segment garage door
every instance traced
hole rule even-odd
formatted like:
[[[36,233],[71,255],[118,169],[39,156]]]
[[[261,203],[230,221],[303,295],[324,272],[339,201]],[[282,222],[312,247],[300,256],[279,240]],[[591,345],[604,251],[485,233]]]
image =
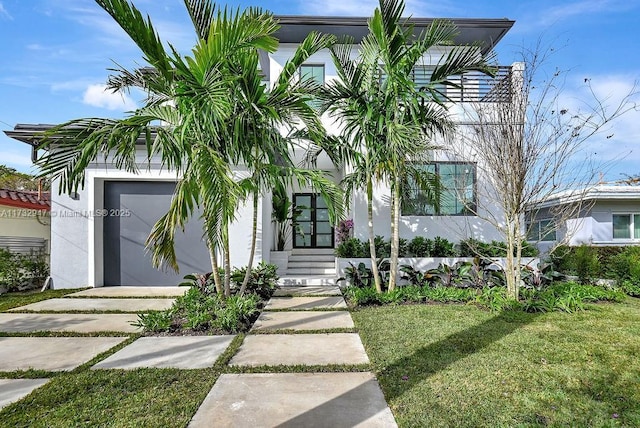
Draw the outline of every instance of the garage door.
[[[209,272],[211,268],[207,248],[202,239],[202,223],[196,218],[189,222],[184,233],[176,231],[176,253],[180,269],[178,274],[172,270],[164,271],[153,268],[150,254],[145,248],[145,242],[154,224],[168,210],[175,186],[174,182],[116,181],[106,181],[104,187],[104,206],[108,215],[104,216],[104,280],[106,285],[149,286],[176,286],[186,274],[197,272]]]

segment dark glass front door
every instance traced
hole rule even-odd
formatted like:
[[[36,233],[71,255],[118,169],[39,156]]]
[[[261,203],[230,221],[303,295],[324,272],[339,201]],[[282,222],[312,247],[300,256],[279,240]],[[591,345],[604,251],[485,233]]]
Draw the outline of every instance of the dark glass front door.
[[[293,244],[294,248],[333,248],[334,244],[334,232],[331,224],[329,218],[327,205],[321,195],[308,193],[293,195],[295,217],[294,226],[294,240]]]

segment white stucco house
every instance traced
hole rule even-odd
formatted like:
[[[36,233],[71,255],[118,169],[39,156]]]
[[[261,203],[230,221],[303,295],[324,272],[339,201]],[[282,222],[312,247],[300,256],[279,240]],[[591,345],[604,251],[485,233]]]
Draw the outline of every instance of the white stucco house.
[[[177,252],[181,269],[179,273],[156,271],[143,244],[154,223],[168,208],[176,177],[174,172],[160,169],[157,164],[143,165],[138,175],[127,173],[108,163],[95,162],[87,171],[84,189],[75,194],[56,194],[57,183],[52,184],[51,274],[55,288],[115,286],[120,285],[175,285],[186,273],[211,271],[210,263],[198,221],[194,219],[178,241]],[[420,204],[420,189],[413,189],[414,204],[407,204],[402,214],[400,236],[408,239],[421,235],[431,237],[440,236],[456,242],[469,237],[488,241],[500,238],[496,230],[469,212],[467,204],[471,203],[479,210],[493,210],[492,205],[477,195],[487,193],[477,191],[486,181],[473,159],[443,151],[434,152],[430,167],[439,174],[447,189],[439,213],[428,205]],[[279,259],[285,274],[335,275],[333,260],[334,234],[323,199],[308,188],[289,189],[289,198],[298,206],[309,207],[296,220],[304,235],[294,233],[286,245],[285,260]],[[262,57],[261,67],[266,79],[274,81],[297,46],[310,31],[352,36],[357,44],[367,32],[367,18],[280,16],[279,45],[277,52]],[[460,78],[460,89],[447,89],[447,95],[453,101],[451,111],[453,118],[469,102],[508,102],[513,95],[511,66],[501,67],[495,79],[473,72]],[[460,31],[455,43],[462,45],[481,43],[483,55],[489,53],[515,23],[507,19],[452,19]],[[247,265],[250,241],[251,208],[241,208],[231,229],[232,265]],[[272,205],[271,195],[266,195],[259,202],[259,235],[256,260],[274,261],[274,226],[271,221]],[[329,51],[320,51],[311,58],[301,71],[323,83],[337,78]],[[390,236],[389,188],[381,184],[375,190],[375,234]],[[348,210],[354,222],[353,236],[363,239],[367,237],[366,205],[364,193],[355,193]],[[17,125],[14,130],[5,132],[11,137],[33,145],[38,132],[47,129],[47,125]],[[442,47],[429,53],[425,66],[415,70],[416,83],[429,77],[429,64],[436,64],[448,48]],[[317,166],[339,182],[346,172],[336,168],[326,157],[319,159]],[[328,132],[339,133],[338,124],[330,117],[322,117]],[[412,22],[418,30],[431,24],[432,19],[416,18]],[[301,151],[293,156],[303,159]]]
[[[584,244],[598,246],[640,245],[640,186],[599,184],[589,188],[563,192],[550,196],[540,203],[535,216],[529,221],[533,223],[530,229],[530,239],[537,242],[540,249],[544,251],[559,243],[571,246],[578,246]],[[554,214],[557,210],[572,204],[576,209],[568,210],[571,214],[560,216]]]

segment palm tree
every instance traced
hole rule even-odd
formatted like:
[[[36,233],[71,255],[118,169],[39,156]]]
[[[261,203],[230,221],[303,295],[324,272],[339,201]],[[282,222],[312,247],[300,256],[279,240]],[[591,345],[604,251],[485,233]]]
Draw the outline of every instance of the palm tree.
[[[370,250],[377,291],[381,291],[381,287],[376,269],[372,211],[372,180],[388,182],[391,188],[391,274],[389,280],[389,291],[395,288],[398,265],[400,208],[404,182],[407,176],[413,176],[426,187],[436,204],[438,199],[439,189],[437,178],[414,167],[414,163],[425,162],[428,151],[436,148],[433,143],[435,136],[449,133],[453,126],[437,88],[442,85],[456,86],[448,78],[471,70],[493,73],[476,46],[453,47],[436,65],[426,87],[417,88],[412,79],[412,71],[421,64],[426,53],[433,47],[452,44],[457,31],[451,23],[436,20],[422,33],[416,35],[409,19],[402,19],[405,3],[401,0],[381,0],[368,23],[369,33],[362,41],[358,57],[351,60],[352,48],[346,39],[332,49],[332,56],[341,81],[334,81],[323,94],[325,108],[343,121],[343,138],[349,149],[341,151],[353,172],[347,179],[348,188],[364,187],[367,194]]]
[[[284,68],[272,90],[268,92],[258,70],[259,50],[274,52],[279,43],[273,36],[278,26],[272,14],[253,8],[242,11],[219,10],[207,0],[185,0],[185,5],[192,19],[198,38],[190,56],[183,56],[172,47],[166,51],[153,26],[133,5],[124,0],[95,0],[128,34],[141,50],[148,67],[131,71],[121,68],[109,79],[108,87],[116,92],[139,88],[148,93],[144,105],[123,119],[76,119],[58,126],[47,133],[43,146],[52,149],[39,162],[43,173],[60,179],[62,189],[73,191],[83,183],[85,167],[99,156],[111,157],[117,167],[137,173],[136,142],[141,138],[145,141],[147,160],[159,158],[163,168],[176,171],[178,180],[169,210],[154,226],[146,244],[153,249],[153,262],[156,267],[166,265],[178,270],[174,246],[175,232],[197,213],[202,215],[217,292],[230,295],[229,224],[234,220],[238,206],[247,195],[246,187],[234,174],[234,166],[243,165],[256,176],[269,172],[275,177],[299,176],[288,154],[290,141],[281,137],[277,129],[287,124],[310,127],[312,134],[320,135],[323,131],[316,113],[308,104],[313,87],[296,79],[296,70],[309,56],[331,43],[331,37],[310,34]],[[327,182],[306,174],[306,179],[320,186],[335,199],[335,189],[327,189]],[[225,275],[224,280],[218,275],[218,252],[222,253]],[[279,165],[279,169],[263,169],[262,165],[268,162]],[[252,191],[256,199],[259,191],[256,186]],[[288,169],[295,172],[281,173]]]

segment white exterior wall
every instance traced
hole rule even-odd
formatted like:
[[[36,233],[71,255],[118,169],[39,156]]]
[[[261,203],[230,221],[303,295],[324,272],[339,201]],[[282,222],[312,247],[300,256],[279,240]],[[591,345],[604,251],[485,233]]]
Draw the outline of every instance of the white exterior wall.
[[[23,208],[0,204],[0,236],[25,237],[43,238],[48,242],[50,239],[50,217],[48,212],[35,209]]]
[[[418,236],[442,237],[454,242],[471,237],[482,241],[501,240],[502,236],[492,225],[476,216],[402,216],[400,224],[400,237],[408,239]],[[374,187],[374,230],[377,235],[390,236],[390,221],[391,217],[390,200],[390,187],[383,182]],[[354,236],[360,239],[368,239],[366,197],[365,191],[354,192],[349,216],[354,219]],[[478,207],[482,215],[499,219],[501,214],[495,209],[495,203],[487,197],[493,192],[488,191],[486,181],[482,173],[482,168],[477,168],[477,185]],[[274,81],[278,76],[284,64],[294,53],[296,46],[291,44],[282,44],[276,53],[270,55],[270,80]],[[329,50],[322,50],[311,57],[306,63],[311,64],[324,64],[325,72],[325,83],[338,78]],[[453,156],[451,152],[440,151],[434,156],[436,161],[454,160],[474,162],[473,157]],[[441,48],[432,50],[424,59],[425,64],[436,64],[450,48]],[[323,123],[328,133],[333,135],[340,133],[340,124],[325,114],[323,118]],[[469,115],[461,105],[454,105],[450,111],[454,120],[463,120]],[[331,164],[326,156],[319,160],[319,169],[328,169]],[[357,56],[357,50],[354,49],[353,57]],[[335,176],[341,176],[339,170]]]
[[[640,244],[640,239],[613,239],[613,214],[640,214],[640,197],[637,201],[623,200],[601,200],[596,202],[590,210],[584,217],[568,220],[567,227],[575,227],[576,231],[568,240],[569,245],[575,246],[583,244],[604,245],[635,245]]]
[[[52,183],[51,222],[51,273],[54,288],[100,287],[104,285],[103,218],[94,214],[104,208],[104,182],[113,180],[140,181],[176,181],[176,173],[160,170],[158,165],[151,164],[150,168],[141,164],[139,174],[132,174],[115,168],[102,162],[98,162],[87,169],[84,189],[79,189],[77,201],[64,194],[57,194],[58,182]],[[248,203],[240,207],[237,213],[236,220],[230,227],[231,241],[231,264],[236,267],[247,265],[251,240],[252,204],[249,200]],[[263,222],[262,210],[263,202],[259,200],[258,228],[259,234],[254,262],[258,263],[269,250],[268,243],[263,242],[260,234]],[[140,160],[145,157],[140,151]],[[199,221],[196,217],[190,221]]]

